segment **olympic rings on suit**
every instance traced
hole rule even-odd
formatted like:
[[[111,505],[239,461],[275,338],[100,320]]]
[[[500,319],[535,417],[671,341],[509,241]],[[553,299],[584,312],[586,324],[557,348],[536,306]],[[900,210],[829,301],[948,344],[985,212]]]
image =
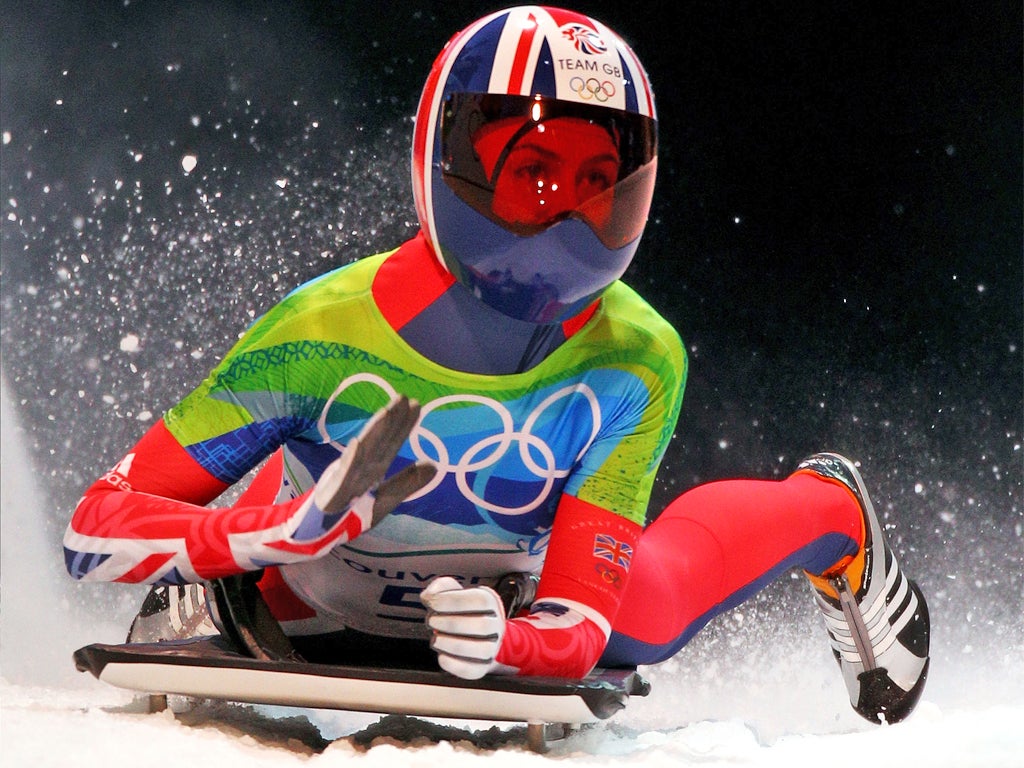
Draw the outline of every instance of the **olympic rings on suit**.
[[[409,444],[416,460],[428,460],[440,469],[433,480],[409,498],[421,498],[438,486],[447,475],[453,475],[462,496],[481,509],[504,515],[522,515],[536,509],[548,496],[556,480],[567,477],[573,465],[584,455],[596,438],[603,422],[597,396],[589,386],[578,383],[558,388],[537,404],[519,427],[514,423],[513,414],[505,403],[483,395],[464,393],[441,397],[422,405],[420,420],[409,436]],[[563,467],[559,465],[559,458],[543,431],[552,421],[548,409],[569,398],[582,398],[584,408],[589,411],[591,428],[589,435],[575,456]],[[535,497],[517,506],[505,506],[485,497],[473,487],[473,480],[486,482],[489,471],[508,458],[516,458],[520,468],[543,482]],[[451,443],[429,428],[432,414],[454,406],[479,406],[485,411],[472,413],[474,434],[489,432],[461,450],[460,456],[451,455]],[[327,425],[327,415],[332,405],[346,389],[357,384],[376,385],[389,399],[396,396],[396,390],[385,380],[370,373],[360,373],[343,380],[325,405],[318,420],[318,431],[325,441],[340,451],[345,447],[330,436]],[[489,430],[479,427],[484,419],[490,422]]]
[[[622,577],[620,573],[609,566],[602,563],[597,563],[594,567],[600,578],[606,583],[616,588],[621,588]]]

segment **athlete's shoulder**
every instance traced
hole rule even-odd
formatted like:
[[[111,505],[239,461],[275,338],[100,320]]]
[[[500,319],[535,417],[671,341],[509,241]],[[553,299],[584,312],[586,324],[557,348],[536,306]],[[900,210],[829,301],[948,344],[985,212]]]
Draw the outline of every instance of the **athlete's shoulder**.
[[[657,354],[668,356],[685,368],[685,352],[682,340],[676,328],[636,291],[620,280],[612,284],[602,297],[601,320],[613,329],[619,344],[626,343],[630,346],[644,347]]]
[[[364,325],[372,313],[372,284],[374,276],[388,253],[383,253],[361,258],[320,275],[295,288],[267,311],[247,330],[242,347],[247,348],[269,346],[301,338],[327,339],[340,330],[352,327],[348,324],[356,319]]]
[[[326,272],[296,287],[282,299],[278,306],[292,310],[296,310],[316,306],[325,302],[330,303],[355,295],[362,295],[369,291],[374,276],[381,263],[392,251],[359,258]]]

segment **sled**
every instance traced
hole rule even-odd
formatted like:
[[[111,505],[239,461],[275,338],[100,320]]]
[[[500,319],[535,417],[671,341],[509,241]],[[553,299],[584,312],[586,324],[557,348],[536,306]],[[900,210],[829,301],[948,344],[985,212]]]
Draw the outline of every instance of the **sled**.
[[[526,723],[528,746],[539,753],[547,750],[549,740],[556,739],[581,726],[605,720],[623,709],[631,696],[646,696],[651,686],[635,669],[597,669],[581,680],[546,677],[489,676],[479,680],[465,680],[436,669],[404,668],[400,669],[370,665],[309,662],[296,655],[282,635],[275,636],[276,621],[268,628],[261,615],[263,603],[252,604],[253,592],[226,580],[210,584],[223,635],[140,643],[91,644],[74,651],[75,667],[109,685],[149,695],[150,712],[166,708],[166,697],[170,695],[248,703],[414,716]]]

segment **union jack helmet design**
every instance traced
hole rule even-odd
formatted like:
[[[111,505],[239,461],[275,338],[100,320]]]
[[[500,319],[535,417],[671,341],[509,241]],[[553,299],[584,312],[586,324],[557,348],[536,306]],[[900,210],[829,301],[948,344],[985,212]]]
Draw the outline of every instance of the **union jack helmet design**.
[[[656,168],[657,134],[654,98],[647,76],[633,50],[611,29],[586,15],[547,6],[522,6],[502,10],[482,18],[455,35],[437,57],[424,88],[416,116],[412,158],[413,191],[419,222],[437,258],[457,279],[488,305],[514,318],[535,323],[557,323],[579,313],[625,272],[636,250],[650,209]]]

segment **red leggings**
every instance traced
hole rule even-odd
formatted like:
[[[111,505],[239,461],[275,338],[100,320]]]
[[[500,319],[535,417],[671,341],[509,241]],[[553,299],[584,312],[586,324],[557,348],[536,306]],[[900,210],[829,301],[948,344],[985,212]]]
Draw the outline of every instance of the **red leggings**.
[[[807,473],[798,473],[782,481],[730,480],[703,484],[681,495],[644,531],[631,567],[628,583],[601,666],[651,664],[669,659],[715,616],[745,601],[784,572],[796,566],[817,575],[829,570],[845,557],[856,554],[864,537],[861,510],[850,491],[841,485]]]

